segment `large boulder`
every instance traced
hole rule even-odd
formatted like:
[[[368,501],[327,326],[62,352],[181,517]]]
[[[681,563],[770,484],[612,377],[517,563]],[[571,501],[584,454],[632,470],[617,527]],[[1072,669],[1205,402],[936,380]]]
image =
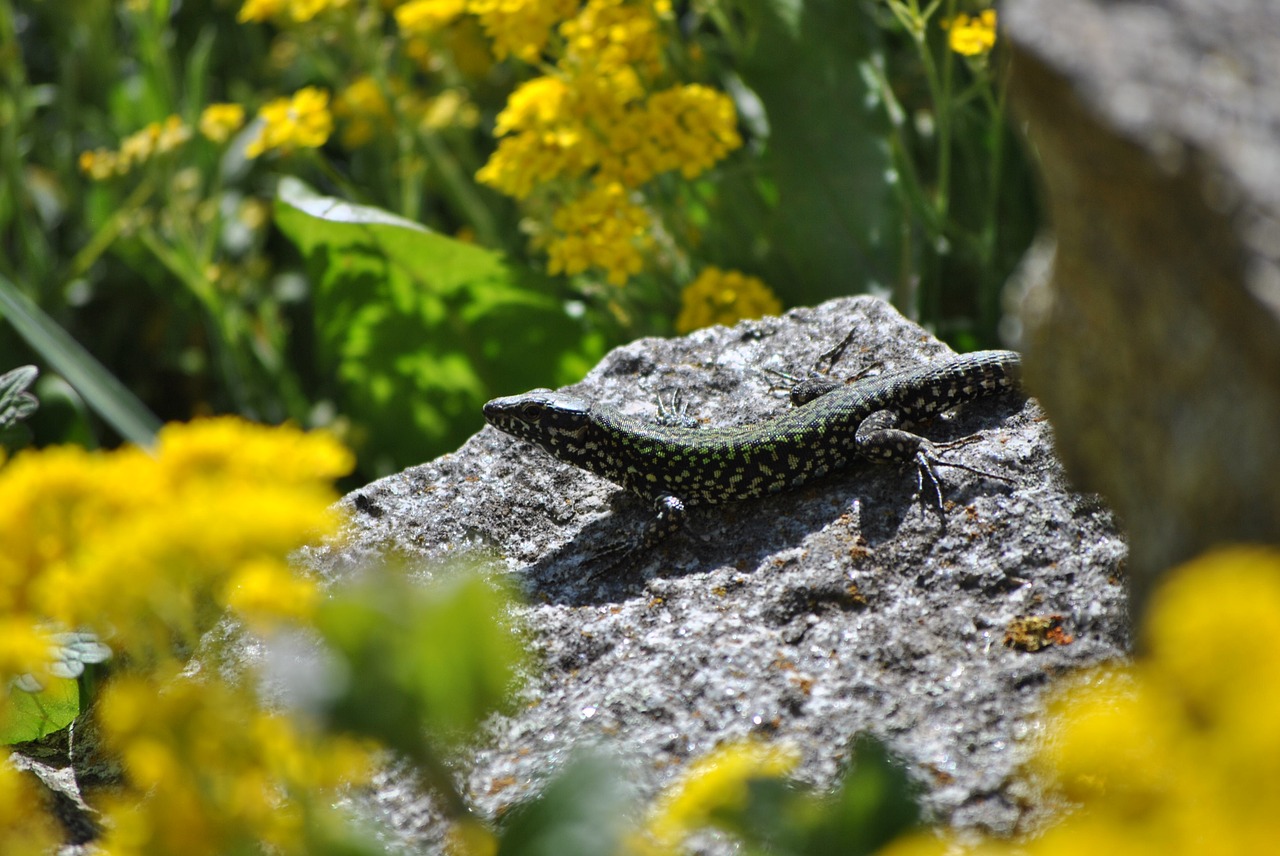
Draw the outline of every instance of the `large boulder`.
[[[353,514],[346,544],[310,551],[308,561],[335,579],[382,551],[417,558],[430,575],[435,561],[469,551],[494,555],[527,593],[523,615],[543,669],[520,713],[494,723],[489,740],[459,765],[467,794],[490,817],[531,795],[577,746],[601,745],[629,762],[641,795],[652,796],[691,760],[726,740],[751,735],[792,742],[802,751],[801,777],[822,786],[836,782],[853,735],[871,731],[906,761],[934,818],[962,827],[1009,831],[1024,824],[1031,804],[1015,773],[1030,747],[1038,707],[1052,675],[1125,654],[1128,637],[1122,567],[1126,549],[1108,511],[1094,498],[1067,489],[1047,422],[1036,402],[1010,396],[974,402],[925,432],[939,440],[975,434],[978,441],[947,452],[961,463],[1011,477],[1012,485],[954,469],[942,469],[945,513],[909,468],[867,465],[773,499],[697,510],[688,528],[629,571],[589,580],[592,554],[640,530],[652,510],[607,482],[487,427],[450,455],[373,483],[344,501]],[[679,388],[693,415],[714,426],[752,423],[789,408],[773,370],[801,374],[851,330],[854,343],[836,369],[838,375],[911,366],[948,354],[947,348],[878,299],[863,297],[667,340],[648,339],[617,349],[572,390],[640,414],[654,414],[657,397]],[[372,801],[388,826],[416,846],[439,846],[439,816],[400,778],[390,775]]]
[[[1027,379],[1055,424],[1064,461],[1077,484],[1105,495],[1131,535],[1130,571],[1137,609],[1159,572],[1218,543],[1236,541],[1280,542],[1280,240],[1280,4],[1270,0],[1011,0],[1002,7],[1002,23],[1013,58],[1010,97],[1040,163],[1056,250],[1048,276],[1033,284],[1025,304]]]

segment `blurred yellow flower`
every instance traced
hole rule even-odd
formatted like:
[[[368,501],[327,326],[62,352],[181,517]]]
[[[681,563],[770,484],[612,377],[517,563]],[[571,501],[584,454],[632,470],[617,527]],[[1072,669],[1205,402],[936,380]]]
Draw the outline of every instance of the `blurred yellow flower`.
[[[190,139],[191,135],[191,129],[183,123],[180,117],[172,114],[161,123],[155,123],[155,152],[162,154],[172,152]]]
[[[287,153],[297,148],[317,148],[324,145],[333,131],[333,119],[328,107],[329,95],[327,91],[316,87],[306,87],[292,96],[276,99],[261,108],[259,116],[263,123],[259,136],[246,146],[246,157],[255,158],[267,152],[276,150]]]
[[[100,148],[90,151],[85,151],[80,154],[78,163],[81,171],[90,176],[94,181],[102,181],[116,174],[119,170],[119,158],[115,152],[104,148]]]
[[[757,278],[734,271],[724,271],[716,267],[709,267],[684,289],[682,296],[682,309],[675,323],[677,331],[684,333],[716,324],[731,325],[741,320],[777,314],[781,311],[781,303],[764,282]]]
[[[709,825],[717,812],[726,809],[741,809],[746,805],[749,783],[754,780],[772,778],[781,779],[793,771],[799,760],[798,753],[788,747],[766,744],[757,740],[743,740],[723,745],[694,761],[680,778],[659,796],[641,834],[631,841],[629,849],[634,854],[672,854],[682,852],[679,845],[690,834]]]
[[[457,19],[466,9],[466,0],[411,0],[395,9],[394,14],[399,29],[407,36],[428,34],[445,26]]]
[[[308,22],[327,10],[340,8],[346,5],[349,0],[245,0],[237,16],[237,20],[241,23],[275,21],[279,24],[300,24]]]
[[[105,746],[122,760],[126,791],[106,803],[102,851],[109,853],[180,853],[207,856],[265,847],[273,852],[306,853],[304,830],[309,799],[312,811],[333,799],[324,793],[338,786],[365,782],[373,768],[368,750],[352,740],[306,733],[293,721],[263,710],[253,693],[218,682],[177,676],[163,682],[121,675],[109,682],[96,709]]]
[[[479,109],[469,100],[465,91],[457,89],[448,89],[426,102],[420,126],[432,130],[439,130],[450,127],[474,127],[479,123],[480,117]]]
[[[229,579],[222,597],[223,603],[259,629],[268,628],[282,620],[299,622],[312,619],[320,594],[315,584],[291,568],[282,556],[245,562]]]
[[[363,75],[339,92],[334,102],[333,115],[344,123],[340,141],[343,147],[350,150],[366,145],[382,132],[390,127],[392,118],[391,109],[383,93],[381,85],[369,75]]]
[[[289,16],[295,23],[304,23],[313,19],[323,12],[331,8],[338,8],[346,5],[346,0],[288,0]]]
[[[943,27],[949,30],[948,45],[954,52],[967,56],[975,56],[988,53],[994,46],[996,38],[997,12],[993,9],[988,9],[973,17],[962,13],[957,15],[949,21],[943,21]]]
[[[243,106],[233,103],[214,103],[204,108],[198,122],[198,127],[201,134],[208,139],[219,144],[226,142],[230,136],[241,128],[244,122],[245,114]]]
[[[6,763],[0,763],[0,844],[4,844],[4,852],[14,854],[29,854],[52,853],[58,850],[59,838],[58,831],[52,818],[45,810],[43,797],[38,791],[34,774],[18,770]]]
[[[253,22],[264,22],[280,14],[286,6],[289,0],[246,0],[237,16],[237,20],[242,23]]]
[[[46,674],[53,657],[51,653],[53,646],[48,634],[41,629],[41,620],[21,611],[14,611],[15,605],[11,603],[0,604],[0,703],[8,691],[8,681],[17,675],[30,674],[39,679]],[[6,593],[11,596],[16,593],[11,589]]]
[[[306,613],[309,581],[301,576],[291,583],[262,580],[263,562],[279,564],[288,552],[332,530],[337,523],[330,508],[335,496],[329,482],[351,468],[351,455],[330,437],[289,428],[268,428],[233,419],[209,419],[162,429],[154,455],[133,447],[104,454],[71,447],[20,453],[0,473],[0,612],[97,632],[102,639],[140,663],[175,658],[175,644],[190,644],[217,618],[220,597],[252,610],[256,619],[288,619]]]

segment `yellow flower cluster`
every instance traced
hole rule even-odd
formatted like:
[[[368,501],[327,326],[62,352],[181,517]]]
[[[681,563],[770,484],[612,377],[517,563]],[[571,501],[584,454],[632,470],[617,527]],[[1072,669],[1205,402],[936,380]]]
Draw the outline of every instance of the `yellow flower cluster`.
[[[620,285],[643,267],[643,252],[651,240],[649,236],[650,219],[645,210],[628,199],[629,191],[617,181],[593,186],[589,191],[556,211],[552,220],[556,233],[548,245],[549,272],[573,275],[594,267],[606,270],[609,282]]]
[[[478,18],[484,31],[492,40],[494,53],[500,59],[511,55],[531,64],[539,60],[556,25],[575,13],[580,4],[579,0],[467,0],[468,10]]]
[[[306,23],[327,10],[340,8],[346,5],[349,0],[245,0],[236,19],[242,23],[282,20],[295,23]]]
[[[118,150],[102,148],[82,152],[79,158],[80,169],[94,180],[99,181],[126,174],[155,156],[172,152],[188,142],[192,135],[191,129],[176,115],[171,115],[164,120],[153,122],[123,140]],[[244,123],[244,109],[238,104],[211,104],[203,110],[198,125],[201,134],[216,143],[223,143]]]
[[[724,271],[715,267],[709,267],[684,289],[682,296],[682,307],[676,321],[676,330],[685,333],[716,324],[731,325],[741,320],[777,314],[781,311],[781,303],[764,282],[757,278],[734,271]]]
[[[727,744],[694,761],[680,779],[659,796],[642,831],[628,841],[626,851],[637,856],[654,856],[684,852],[679,845],[691,834],[710,825],[716,814],[724,810],[742,810],[747,804],[749,783],[754,780],[771,778],[780,779],[791,773],[799,762],[798,754],[788,747],[766,744],[752,739]]]
[[[44,810],[43,802],[34,785],[35,779],[32,774],[19,771],[6,763],[0,763],[0,841],[5,853],[21,854],[55,853],[58,840],[57,831],[51,817]]]
[[[7,631],[0,647],[0,682],[23,672],[39,673],[45,666],[32,629],[52,625],[93,631],[117,652],[126,652],[135,663],[164,662],[176,644],[192,644],[227,605],[245,609],[251,619],[291,618],[306,612],[313,599],[308,581],[298,578],[285,562],[287,553],[333,529],[331,480],[350,469],[353,459],[332,437],[285,428],[268,428],[229,418],[170,425],[161,431],[154,454],[133,447],[106,454],[70,447],[20,453],[0,473],[0,616]]]
[[[339,140],[344,149],[353,150],[365,146],[382,136],[393,133],[397,120],[412,122],[420,127],[435,130],[451,127],[474,127],[479,121],[479,110],[462,89],[446,89],[435,97],[424,98],[409,89],[401,78],[392,77],[385,86],[368,75],[362,75],[335,96],[332,114],[343,126]]]
[[[115,151],[103,148],[82,152],[78,161],[81,170],[95,180],[103,180],[112,176],[126,174],[155,155],[172,152],[190,139],[191,132],[178,115],[171,115],[164,120],[150,123],[146,127],[124,139],[119,149]]]
[[[333,130],[333,118],[329,108],[329,92],[316,87],[305,87],[292,96],[273,100],[260,109],[259,116],[263,123],[259,135],[246,146],[246,157],[255,158],[271,151],[290,152],[298,148],[318,148],[326,143]]]
[[[996,36],[997,12],[993,9],[988,9],[973,17],[962,13],[957,15],[951,20],[943,22],[943,27],[949,30],[948,43],[952,51],[967,56],[975,56],[987,54],[994,47]]]
[[[466,9],[466,0],[411,0],[395,9],[394,16],[400,31],[407,36],[431,34],[460,17]]]
[[[670,3],[623,0],[590,0],[554,9],[560,18],[554,71],[518,86],[496,121],[497,149],[476,178],[513,198],[526,199],[544,187],[556,185],[559,197],[567,199],[552,218],[558,236],[550,240],[552,272],[602,268],[611,282],[620,283],[639,270],[631,218],[588,242],[583,236],[605,225],[597,216],[605,199],[618,200],[621,194],[612,185],[635,190],[660,174],[679,170],[686,178],[696,177],[741,145],[733,102],[721,92],[694,83],[653,91],[651,82],[662,72],[663,20],[671,15]],[[509,5],[523,8],[523,2],[489,1],[491,19],[480,18],[498,46],[499,34],[526,39],[521,56],[542,54],[548,39],[498,27],[496,13]],[[603,246],[609,240],[622,242],[610,251]],[[540,19],[538,25],[550,33],[551,25]],[[474,1],[467,8],[480,14]]]
[[[1272,852],[1280,826],[1280,648],[1280,550],[1242,547],[1221,551],[1189,563],[1173,573],[1151,602],[1145,628],[1146,656],[1132,667],[1092,673],[1062,691],[1051,709],[1054,730],[1037,762],[1078,807],[1060,823],[1026,842],[993,842],[971,852],[985,856],[1055,856],[1080,853],[1183,854]],[[894,856],[946,853],[947,843],[916,838],[905,841],[885,852]]]
[[[245,118],[245,111],[241,105],[233,103],[215,103],[209,105],[202,111],[198,124],[198,128],[203,136],[215,143],[224,143],[237,131],[243,126]]]
[[[369,749],[348,739],[307,733],[293,720],[264,711],[252,693],[220,683],[180,676],[162,683],[138,677],[118,676],[107,685],[97,709],[105,747],[121,761],[127,787],[106,802],[102,852],[114,855],[183,853],[198,856],[243,852],[305,853],[308,812],[323,811],[332,798],[321,795],[339,786],[366,782],[373,766]]]
[[[363,75],[339,92],[334,102],[332,114],[344,124],[339,141],[345,149],[356,149],[368,144],[378,135],[391,127],[392,117],[391,107],[383,93],[381,85],[369,75]]]
[[[653,77],[662,70],[660,20],[671,15],[670,3],[663,0],[653,3],[637,3],[624,0],[589,0],[574,17],[566,17],[558,32],[565,45],[559,66],[580,75],[596,74],[608,78],[623,78],[622,90],[630,95],[628,82],[638,74]]]

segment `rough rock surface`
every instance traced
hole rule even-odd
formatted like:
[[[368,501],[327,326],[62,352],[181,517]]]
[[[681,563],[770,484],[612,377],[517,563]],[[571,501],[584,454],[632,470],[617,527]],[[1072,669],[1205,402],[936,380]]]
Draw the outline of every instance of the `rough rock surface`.
[[[1040,161],[1057,245],[1051,273],[1027,296],[1027,372],[1058,432],[1064,461],[1077,484],[1106,495],[1131,537],[1130,577],[1138,606],[1158,572],[1219,542],[1247,540],[1280,543],[1280,494],[1274,483],[1280,468],[1280,100],[1280,4],[1273,0],[1011,0],[1002,6],[1001,23],[1013,56],[1010,96]]]
[[[870,465],[769,500],[694,510],[691,526],[627,575],[587,582],[584,562],[594,551],[640,529],[651,512],[630,495],[613,502],[614,486],[487,427],[454,453],[374,483],[343,500],[353,515],[346,545],[308,550],[307,560],[330,578],[340,578],[374,554],[390,550],[425,562],[477,550],[501,557],[528,595],[524,614],[544,669],[521,713],[494,723],[488,742],[460,765],[465,789],[482,811],[493,814],[528,796],[580,745],[602,745],[629,761],[639,791],[650,796],[693,759],[728,739],[754,734],[794,743],[804,755],[800,776],[825,787],[836,780],[850,739],[871,730],[906,760],[934,817],[961,827],[1010,831],[1034,815],[1015,771],[1031,746],[1037,707],[1053,675],[1125,654],[1128,641],[1122,566],[1127,549],[1109,513],[1095,498],[1069,492],[1054,454],[1049,426],[1036,402],[1009,396],[971,404],[926,431],[937,440],[977,434],[978,441],[950,452],[959,462],[1015,477],[1012,485],[944,468],[945,517],[918,495],[914,472]],[[712,424],[749,424],[789,407],[769,369],[801,374],[852,328],[857,337],[835,372],[848,377],[875,366],[892,369],[939,357],[948,349],[881,301],[865,296],[669,340],[645,340],[617,349],[573,390],[643,413],[654,413],[657,396],[680,388],[692,414]],[[431,806],[390,773],[373,802],[387,833],[417,851],[437,850],[442,832]],[[1060,614],[1072,642],[1031,653],[1004,646],[1005,629],[1020,616]]]

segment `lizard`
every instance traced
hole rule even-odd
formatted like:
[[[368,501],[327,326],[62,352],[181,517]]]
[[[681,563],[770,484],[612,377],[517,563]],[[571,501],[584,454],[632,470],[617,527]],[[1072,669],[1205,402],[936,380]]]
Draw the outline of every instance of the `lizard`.
[[[482,410],[487,421],[497,429],[539,447],[559,459],[603,477],[651,502],[657,514],[638,544],[613,550],[622,554],[604,570],[617,566],[623,559],[657,544],[684,526],[688,507],[759,498],[792,489],[846,468],[853,461],[916,463],[919,491],[928,479],[942,511],[942,493],[934,466],[954,467],[1005,481],[1010,479],[940,458],[933,443],[908,429],[911,425],[969,401],[1021,388],[1021,357],[1014,351],[993,350],[958,355],[844,384],[827,380],[792,390],[793,409],[758,424],[731,428],[693,427],[652,422],[624,414],[615,407],[571,393],[540,389],[487,401]]]

